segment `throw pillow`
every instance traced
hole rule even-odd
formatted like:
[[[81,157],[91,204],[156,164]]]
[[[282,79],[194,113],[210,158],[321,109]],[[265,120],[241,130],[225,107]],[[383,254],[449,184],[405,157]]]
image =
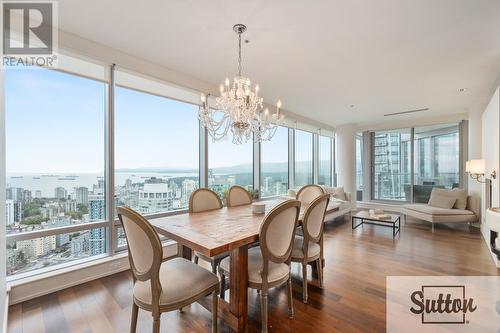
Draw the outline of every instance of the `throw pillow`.
[[[437,194],[432,195],[431,193],[431,197],[428,203],[429,206],[448,209],[454,208],[453,207],[456,201],[456,198],[448,196]]]
[[[440,208],[451,209],[454,205],[456,201],[456,197],[454,195],[451,191],[443,189],[435,188],[433,188],[427,205]]]
[[[456,200],[456,201],[453,207],[453,208],[465,210],[467,206],[467,198],[468,194],[466,189],[456,188],[455,188],[451,191],[455,194]]]
[[[343,187],[326,187],[325,185],[324,190],[328,193],[330,193],[333,198],[342,200],[346,200],[346,196]]]

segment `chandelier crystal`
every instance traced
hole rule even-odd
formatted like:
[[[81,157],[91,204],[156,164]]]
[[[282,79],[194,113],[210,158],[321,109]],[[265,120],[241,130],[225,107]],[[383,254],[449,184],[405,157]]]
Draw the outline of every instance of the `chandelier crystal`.
[[[232,84],[227,77],[224,83],[220,85],[220,96],[215,98],[216,104],[215,108],[209,107],[207,95],[201,94],[201,103],[199,111],[199,119],[201,123],[207,130],[211,137],[213,142],[218,141],[227,140],[231,135],[233,144],[240,144],[252,140],[256,142],[271,140],[275,133],[278,125],[283,122],[284,116],[281,112],[281,101],[278,100],[275,113],[271,114],[269,110],[263,107],[263,98],[258,95],[259,90],[259,86],[255,85],[253,89],[249,78],[242,75],[241,46],[241,36],[246,30],[246,26],[241,24],[235,24],[232,29],[238,34],[238,44],[239,48],[238,59],[238,75],[234,78]]]

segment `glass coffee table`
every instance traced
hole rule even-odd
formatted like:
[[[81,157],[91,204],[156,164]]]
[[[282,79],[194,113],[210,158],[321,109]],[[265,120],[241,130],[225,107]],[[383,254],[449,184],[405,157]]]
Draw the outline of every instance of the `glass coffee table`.
[[[386,214],[389,216],[382,218],[380,218],[375,215],[370,215],[369,211],[359,211],[359,212],[352,214],[352,228],[353,230],[364,224],[369,224],[382,226],[391,227],[393,232],[393,238],[395,238],[396,234],[400,233],[401,223],[401,215],[397,214]],[[358,221],[356,225],[355,221]]]

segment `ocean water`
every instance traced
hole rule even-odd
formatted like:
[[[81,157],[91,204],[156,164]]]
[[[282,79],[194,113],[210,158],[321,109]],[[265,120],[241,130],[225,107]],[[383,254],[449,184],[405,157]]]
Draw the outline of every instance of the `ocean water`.
[[[83,186],[92,190],[93,185],[97,185],[99,179],[103,179],[104,174],[94,173],[64,174],[26,174],[8,173],[6,180],[7,187],[18,187],[31,190],[34,197],[35,191],[40,190],[43,197],[53,197],[55,187],[64,187],[70,194],[75,187]],[[164,179],[168,179],[178,177],[197,177],[198,173],[170,173],[148,172],[117,172],[115,175],[115,186],[123,186],[126,180],[131,179],[133,183],[142,182],[146,179],[153,177]]]

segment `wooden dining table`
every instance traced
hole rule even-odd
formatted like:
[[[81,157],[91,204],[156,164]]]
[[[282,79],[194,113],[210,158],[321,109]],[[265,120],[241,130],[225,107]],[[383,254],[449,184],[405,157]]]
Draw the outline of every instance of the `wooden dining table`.
[[[153,218],[149,220],[158,233],[178,242],[179,255],[191,261],[192,251],[197,251],[209,257],[224,253],[228,253],[230,257],[230,265],[229,284],[230,294],[229,303],[219,298],[218,311],[219,315],[234,331],[243,332],[247,330],[248,301],[248,247],[259,240],[259,234],[260,226],[263,221],[265,214],[253,214],[251,204],[237,207],[224,207],[220,209],[196,213],[187,213],[157,218]],[[285,202],[285,198],[262,201],[266,203],[266,213],[280,203]],[[337,204],[331,202],[327,208],[327,213],[332,212],[339,208]],[[211,304],[202,300],[201,304],[210,310]],[[302,206],[301,215],[304,209]]]

